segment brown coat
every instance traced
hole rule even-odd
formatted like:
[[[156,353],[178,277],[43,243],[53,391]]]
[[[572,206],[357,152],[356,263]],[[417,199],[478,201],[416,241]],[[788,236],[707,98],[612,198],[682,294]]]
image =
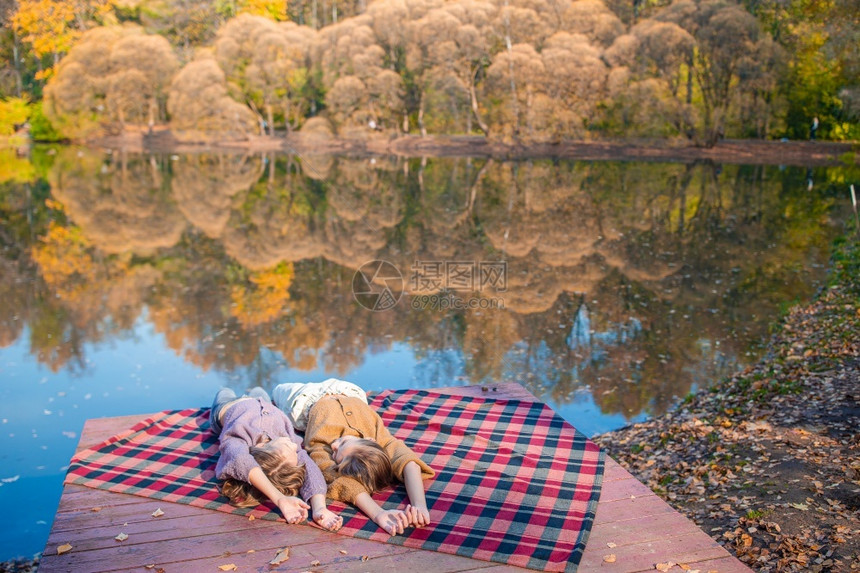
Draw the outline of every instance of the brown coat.
[[[308,424],[305,433],[305,446],[314,462],[319,466],[328,484],[328,497],[348,503],[354,503],[357,496],[362,492],[369,493],[362,483],[350,477],[338,474],[334,468],[336,464],[332,456],[331,442],[344,435],[348,435],[375,440],[385,451],[391,460],[393,472],[398,480],[403,481],[403,471],[408,462],[415,461],[421,469],[422,479],[434,476],[435,472],[414,453],[407,445],[390,434],[379,415],[360,399],[341,395],[323,397],[311,407],[308,418]]]

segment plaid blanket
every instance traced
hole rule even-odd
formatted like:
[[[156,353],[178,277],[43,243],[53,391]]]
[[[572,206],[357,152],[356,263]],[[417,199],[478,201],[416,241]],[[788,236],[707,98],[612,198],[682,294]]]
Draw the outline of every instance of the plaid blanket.
[[[372,397],[372,403],[394,435],[403,440],[438,473],[425,483],[427,502],[435,522],[427,528],[407,530],[404,534],[390,537],[356,509],[335,503],[330,506],[345,518],[340,534],[541,570],[576,571],[593,521],[603,473],[603,451],[542,403],[514,400],[491,400],[457,397],[422,390],[386,391]],[[271,504],[251,509],[234,509],[218,491],[214,470],[218,452],[217,438],[209,431],[209,408],[162,412],[94,448],[79,452],[73,459],[65,482],[268,519],[281,518]],[[404,507],[408,500],[403,485],[374,494],[381,506]]]

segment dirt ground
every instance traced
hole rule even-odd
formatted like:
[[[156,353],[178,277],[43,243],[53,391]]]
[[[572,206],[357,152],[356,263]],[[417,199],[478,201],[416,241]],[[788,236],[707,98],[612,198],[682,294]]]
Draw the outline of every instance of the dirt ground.
[[[151,133],[129,131],[119,136],[98,138],[88,144],[115,149],[155,152],[196,152],[216,150],[275,151],[319,154],[324,153],[356,155],[390,155],[408,157],[440,157],[451,156],[492,158],[502,160],[537,158],[559,158],[585,160],[621,160],[686,162],[703,161],[750,164],[791,165],[810,167],[832,165],[845,161],[856,162],[860,156],[860,146],[851,143],[808,141],[723,140],[712,148],[699,147],[682,140],[613,140],[565,141],[550,143],[506,144],[490,141],[481,136],[426,136],[372,133],[354,134],[347,138],[308,136],[296,132],[285,137],[254,136],[244,140],[185,143],[178,141],[170,131],[162,129]]]
[[[860,245],[854,240],[837,251],[832,284],[810,305],[794,308],[781,323],[771,341],[767,357],[755,365],[688,398],[674,413],[596,437],[615,459],[754,570],[765,572],[790,571],[860,571]]]

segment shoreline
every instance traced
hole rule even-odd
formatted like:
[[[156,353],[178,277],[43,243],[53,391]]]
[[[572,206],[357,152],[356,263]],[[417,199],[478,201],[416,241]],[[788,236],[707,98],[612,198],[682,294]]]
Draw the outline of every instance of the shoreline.
[[[567,141],[553,143],[509,144],[489,141],[484,136],[434,136],[369,134],[362,138],[339,138],[297,133],[286,136],[253,136],[247,139],[200,142],[181,142],[168,130],[161,129],[150,134],[130,130],[122,135],[97,138],[83,143],[88,145],[135,152],[172,152],[193,153],[217,151],[252,152],[280,151],[314,155],[339,154],[358,156],[439,157],[469,157],[501,160],[560,159],[591,161],[701,162],[782,165],[809,167],[840,165],[848,153],[849,161],[860,162],[860,144],[824,141],[723,140],[710,149],[677,140],[651,139]]]
[[[755,365],[690,396],[673,411],[666,415],[594,437],[620,464],[755,571],[860,571],[860,418],[860,243],[849,229],[833,251],[830,283],[808,304],[796,306],[776,325],[766,356]]]

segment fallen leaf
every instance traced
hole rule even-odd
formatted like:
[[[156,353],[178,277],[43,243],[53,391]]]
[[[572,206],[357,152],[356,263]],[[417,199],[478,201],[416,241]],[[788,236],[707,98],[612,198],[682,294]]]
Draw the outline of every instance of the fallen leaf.
[[[159,507],[158,509],[154,511],[151,515],[153,516],[151,517],[159,517],[164,515],[164,513]]]
[[[616,547],[616,543],[612,542],[608,542],[606,545],[610,548],[614,548]]]
[[[100,507],[94,507],[89,511],[94,512],[100,512],[102,508]]]
[[[218,569],[222,571],[234,571],[238,570],[238,568],[235,564],[232,563],[218,566]]]
[[[251,521],[255,520],[255,516],[253,515],[249,515],[248,518],[249,521]]]
[[[155,568],[155,564],[148,564],[143,566],[145,567],[143,568],[148,569],[153,569]]]
[[[255,553],[256,551],[255,549],[251,549],[246,552],[246,553],[250,554],[251,553]]]
[[[344,555],[346,555],[348,552],[345,550],[340,550],[339,552]]]
[[[368,561],[369,559],[369,557],[365,555],[364,555],[362,556],[361,557],[361,561]]]
[[[801,503],[790,503],[789,505],[794,508],[803,511],[808,511],[809,508],[808,505]]]
[[[603,557],[603,561],[607,563],[612,563],[616,562],[616,555],[614,554],[608,554]]]
[[[690,571],[691,569],[692,568],[688,565],[683,563],[679,563],[677,564],[682,570],[686,571]]]
[[[57,555],[61,555],[71,550],[72,549],[72,545],[67,543],[57,547]]]
[[[675,564],[676,563],[669,561],[671,562],[662,563],[658,563],[654,566],[656,570],[663,572],[669,571]]]
[[[121,542],[126,540],[127,538],[128,540],[128,535],[123,532],[120,532],[114,539]]]
[[[311,562],[310,565],[315,567],[321,565],[321,563],[319,560],[315,560]]]
[[[276,555],[269,563],[271,565],[278,565],[288,560],[289,558],[290,550],[289,546],[280,550]]]

